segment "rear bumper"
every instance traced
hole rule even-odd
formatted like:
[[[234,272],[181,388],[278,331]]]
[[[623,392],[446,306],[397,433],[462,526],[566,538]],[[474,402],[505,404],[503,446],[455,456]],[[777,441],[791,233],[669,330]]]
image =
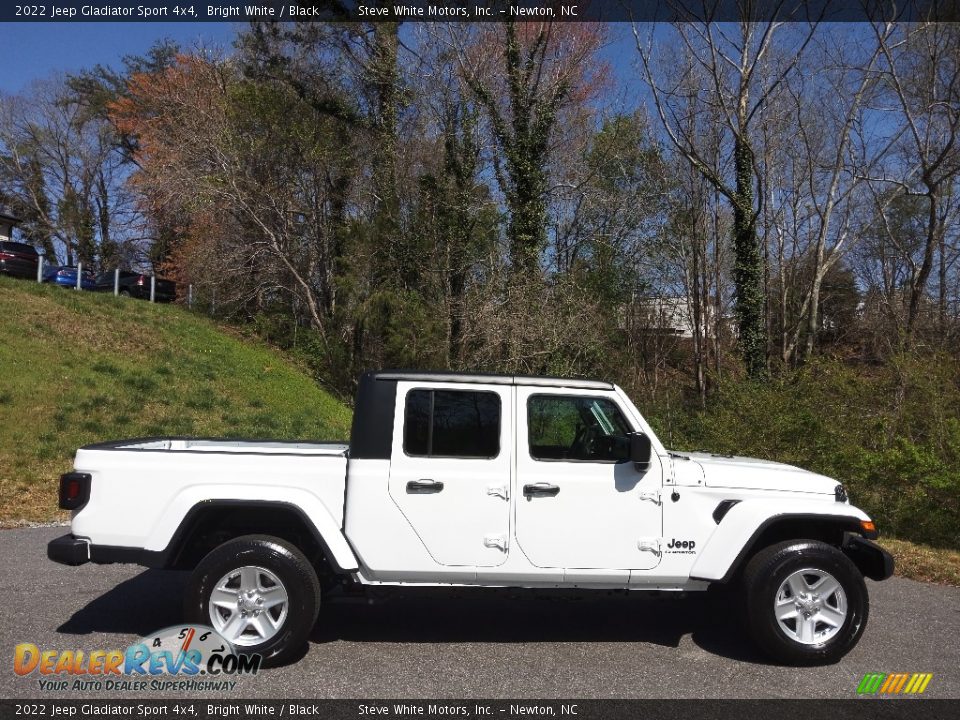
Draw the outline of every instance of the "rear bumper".
[[[125,563],[143,565],[149,567],[161,567],[163,559],[162,553],[147,552],[143,548],[101,545],[93,544],[87,539],[68,534],[49,541],[47,548],[48,559],[64,565],[75,566],[91,562],[98,564]]]
[[[131,297],[138,299],[150,300],[150,292],[149,285],[142,286],[138,285],[120,286],[120,292],[125,291],[129,293]],[[165,292],[161,292],[159,289],[155,291],[154,297],[156,302],[173,302],[176,298],[175,292],[171,293]],[[112,291],[112,284],[108,290]]]
[[[44,281],[49,282],[62,287],[74,289],[76,288],[76,279],[54,277],[54,278]],[[95,284],[94,284],[89,281],[81,281],[81,290],[86,291],[94,291],[97,289]]]
[[[37,274],[37,262],[31,263],[28,261],[18,261],[0,260],[0,273],[9,275],[13,277],[28,278],[35,278]]]
[[[75,537],[71,534],[67,534],[50,541],[47,547],[47,558],[61,564],[72,566],[84,564],[90,561],[90,544],[88,540]]]

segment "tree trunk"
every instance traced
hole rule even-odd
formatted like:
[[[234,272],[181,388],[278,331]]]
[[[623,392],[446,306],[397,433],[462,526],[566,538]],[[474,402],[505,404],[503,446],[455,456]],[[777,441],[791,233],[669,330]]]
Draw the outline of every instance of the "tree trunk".
[[[762,256],[758,241],[753,204],[753,152],[747,139],[741,134],[735,140],[734,154],[736,179],[736,187],[733,205],[734,215],[733,237],[734,253],[734,278],[736,286],[736,309],[739,331],[739,341],[748,376],[755,379],[766,376],[766,345],[764,313],[764,298]]]
[[[721,333],[724,328],[722,280],[722,258],[720,238],[720,209],[719,192],[715,188],[713,202],[713,222],[714,256],[713,262],[714,278],[714,304],[713,319],[714,351],[714,373],[715,381],[719,383],[722,368],[721,361],[722,346],[721,341]]]
[[[397,135],[400,96],[398,60],[398,27],[396,23],[386,23],[374,26],[374,45],[368,70],[376,101],[376,115],[374,119],[375,146],[372,163],[372,186],[374,197],[374,216],[379,245],[385,248],[391,265],[386,270],[403,285],[410,282],[412,269],[400,235],[400,205],[397,175],[398,142]]]
[[[819,328],[818,319],[820,294],[823,276],[816,270],[811,286],[809,302],[807,336],[805,340],[804,355],[804,361],[808,361],[811,357],[814,349],[816,336]],[[818,261],[818,268],[820,265],[820,261]]]
[[[907,321],[906,338],[908,344],[912,343],[920,310],[921,302],[926,292],[927,283],[932,269],[935,250],[938,244],[939,230],[939,199],[938,188],[932,186],[927,193],[929,205],[927,233],[921,265],[912,282]]]
[[[947,291],[946,287],[947,283],[947,254],[945,236],[941,234],[939,242],[938,295],[938,310],[939,330],[940,340],[945,343],[948,332],[947,313]]]

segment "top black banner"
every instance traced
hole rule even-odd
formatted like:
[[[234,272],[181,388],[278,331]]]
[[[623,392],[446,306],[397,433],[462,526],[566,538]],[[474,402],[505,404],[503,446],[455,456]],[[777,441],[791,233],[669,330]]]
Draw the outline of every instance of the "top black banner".
[[[538,0],[406,0],[395,2],[384,0],[315,0],[311,2],[264,0],[243,3],[226,0],[102,0],[98,2],[79,2],[75,0],[42,1],[36,4],[4,4],[0,8],[0,22],[169,22],[318,21],[383,22],[516,21],[691,22],[770,21],[800,22],[935,21],[960,21],[960,0]]]

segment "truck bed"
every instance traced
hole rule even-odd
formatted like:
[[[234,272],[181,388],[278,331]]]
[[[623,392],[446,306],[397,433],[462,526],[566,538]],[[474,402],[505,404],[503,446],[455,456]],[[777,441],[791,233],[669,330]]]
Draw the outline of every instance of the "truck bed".
[[[73,515],[73,534],[101,545],[141,548],[159,552],[167,546],[186,514],[199,504],[242,502],[285,502],[313,516],[327,514],[333,527],[341,528],[343,520],[348,444],[332,442],[297,442],[177,437],[154,437],[106,442],[85,446],[76,452],[75,471],[92,475],[90,501]]]

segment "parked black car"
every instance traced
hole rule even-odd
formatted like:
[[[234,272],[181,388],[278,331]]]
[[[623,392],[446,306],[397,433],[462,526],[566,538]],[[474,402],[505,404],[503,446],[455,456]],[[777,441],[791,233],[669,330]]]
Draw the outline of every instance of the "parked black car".
[[[127,271],[120,271],[119,278],[119,294],[122,296],[150,300],[151,275]],[[173,302],[176,298],[176,282],[164,279],[157,277],[155,288],[155,302]],[[95,280],[95,290],[102,292],[113,292],[114,286],[114,271],[108,271],[97,276]]]
[[[39,255],[36,249],[32,246],[24,243],[11,241],[0,241],[0,273],[8,274],[15,277],[30,278],[36,279],[38,270]]]

